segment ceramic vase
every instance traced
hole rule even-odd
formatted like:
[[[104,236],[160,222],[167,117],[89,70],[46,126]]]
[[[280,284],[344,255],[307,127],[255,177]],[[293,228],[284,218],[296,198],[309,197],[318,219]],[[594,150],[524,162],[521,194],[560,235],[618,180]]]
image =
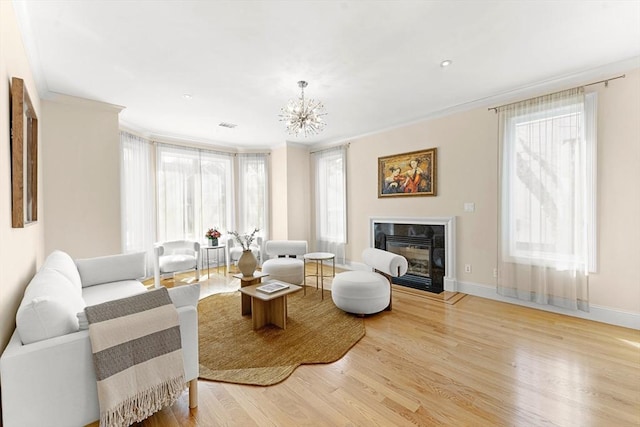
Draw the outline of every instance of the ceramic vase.
[[[257,266],[257,260],[251,250],[245,250],[242,254],[238,261],[238,268],[243,276],[247,277],[252,276]]]

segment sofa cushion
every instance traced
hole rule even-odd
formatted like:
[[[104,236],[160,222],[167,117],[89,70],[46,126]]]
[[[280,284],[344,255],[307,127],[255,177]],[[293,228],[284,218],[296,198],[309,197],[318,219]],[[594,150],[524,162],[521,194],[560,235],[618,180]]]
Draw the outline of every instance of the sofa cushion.
[[[43,264],[42,269],[49,268],[57,271],[66,277],[73,285],[78,294],[81,294],[82,282],[76,265],[70,255],[65,252],[59,250],[55,250],[47,257]]]
[[[62,298],[53,296],[43,296],[32,299],[29,303],[21,305],[18,310],[16,319],[17,329],[23,344],[28,344],[78,331],[79,327],[79,323],[75,315],[71,313],[67,304]]]
[[[146,258],[146,252],[139,252],[135,253],[125,254],[74,260],[76,265],[84,288],[99,284],[137,279],[145,276]]]
[[[121,281],[106,283],[99,286],[92,286],[83,288],[82,294],[86,306],[97,305],[109,301],[129,297],[147,291],[147,288],[140,282],[136,280],[125,280]]]
[[[177,308],[185,306],[190,306],[197,307],[200,293],[200,284],[191,284],[167,289],[173,304]],[[105,300],[103,302],[113,299],[118,299],[121,297],[110,297],[108,294],[121,292],[133,295],[145,291],[131,283],[119,282],[103,285],[110,288],[109,292],[103,294],[100,290],[103,286],[97,287],[92,287],[85,289],[85,293],[91,301]],[[80,331],[88,329],[88,321],[84,310],[77,313]],[[94,305],[98,303],[86,305]]]
[[[25,290],[24,296],[16,315],[16,326],[23,345],[77,331],[79,326],[76,313],[84,308],[85,304],[83,299],[77,292],[69,279],[58,271],[48,268],[42,268],[33,278]]]

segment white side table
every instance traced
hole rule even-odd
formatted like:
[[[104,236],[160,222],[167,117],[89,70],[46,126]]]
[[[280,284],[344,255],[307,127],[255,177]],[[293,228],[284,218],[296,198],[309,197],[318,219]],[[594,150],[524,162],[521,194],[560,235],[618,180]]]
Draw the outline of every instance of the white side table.
[[[201,246],[201,250],[206,253],[207,273],[208,279],[210,276],[210,269],[209,250],[216,250],[216,259],[218,269],[220,264],[220,251],[222,248],[223,260],[226,264],[226,259],[225,245],[218,245],[216,246]],[[204,256],[203,258],[203,264],[204,262]]]
[[[304,263],[304,293],[306,296],[306,277],[307,279],[306,268],[307,260],[314,261],[316,262],[316,273],[309,276],[316,276],[316,289],[318,289],[318,276],[320,279],[320,283],[322,291],[322,300],[324,297],[324,289],[323,285],[324,273],[323,269],[324,265],[324,261],[332,260],[332,264],[333,268],[332,273],[332,277],[335,277],[335,254],[326,252],[311,252],[303,255]]]

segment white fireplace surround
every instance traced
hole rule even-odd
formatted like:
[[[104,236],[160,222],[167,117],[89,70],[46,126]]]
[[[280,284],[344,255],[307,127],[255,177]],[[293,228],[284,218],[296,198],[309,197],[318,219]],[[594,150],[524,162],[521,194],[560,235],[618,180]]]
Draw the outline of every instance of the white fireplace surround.
[[[456,240],[455,235],[455,216],[451,217],[420,217],[416,218],[398,217],[371,217],[369,221],[370,237],[369,244],[370,248],[375,246],[374,223],[404,224],[433,225],[443,225],[445,232],[445,263],[444,290],[453,292],[457,291],[456,270],[456,261],[455,257],[456,251],[455,244]]]

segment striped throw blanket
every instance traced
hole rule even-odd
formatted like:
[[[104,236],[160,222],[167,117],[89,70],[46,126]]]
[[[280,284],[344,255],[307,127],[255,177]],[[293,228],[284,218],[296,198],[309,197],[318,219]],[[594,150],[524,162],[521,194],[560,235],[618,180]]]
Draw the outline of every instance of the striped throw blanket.
[[[165,288],[160,288],[145,293],[85,308],[89,330],[96,376],[100,411],[100,426],[128,426],[146,418],[163,407],[172,404],[185,388],[183,361],[178,314]]]

